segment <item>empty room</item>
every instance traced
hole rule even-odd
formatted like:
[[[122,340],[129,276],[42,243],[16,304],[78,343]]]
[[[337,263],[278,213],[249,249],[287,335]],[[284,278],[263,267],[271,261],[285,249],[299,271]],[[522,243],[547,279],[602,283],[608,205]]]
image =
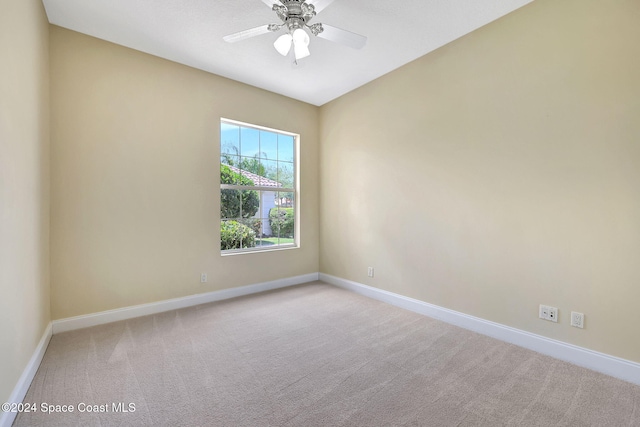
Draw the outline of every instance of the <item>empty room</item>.
[[[0,0],[0,426],[640,426],[640,3],[636,0],[409,0],[404,2],[335,0]]]

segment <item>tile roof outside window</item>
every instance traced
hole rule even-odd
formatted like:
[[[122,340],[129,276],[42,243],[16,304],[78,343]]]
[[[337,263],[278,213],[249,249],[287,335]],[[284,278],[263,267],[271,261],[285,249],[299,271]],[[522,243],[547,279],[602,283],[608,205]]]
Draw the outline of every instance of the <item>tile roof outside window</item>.
[[[249,179],[253,182],[255,186],[268,187],[282,187],[282,184],[276,181],[270,179],[238,168],[230,165],[225,165],[228,167],[234,172],[240,174]]]

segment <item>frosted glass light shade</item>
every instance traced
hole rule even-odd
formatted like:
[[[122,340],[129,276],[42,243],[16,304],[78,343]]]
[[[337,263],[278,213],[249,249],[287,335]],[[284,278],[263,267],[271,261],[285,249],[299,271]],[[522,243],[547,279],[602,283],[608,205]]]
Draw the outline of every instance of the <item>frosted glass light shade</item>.
[[[304,43],[305,47],[309,45],[310,39],[307,33],[303,29],[299,28],[293,31],[292,37],[295,43],[297,44]]]
[[[290,51],[293,39],[291,35],[287,33],[279,37],[274,43],[275,48],[281,55],[286,56]]]
[[[302,29],[298,28],[293,32],[292,36],[294,48],[294,52],[296,60],[301,59],[310,55],[308,47],[310,40],[309,35]]]
[[[302,43],[296,43],[294,40],[294,52],[296,60],[301,59],[310,55],[310,52],[307,46]]]

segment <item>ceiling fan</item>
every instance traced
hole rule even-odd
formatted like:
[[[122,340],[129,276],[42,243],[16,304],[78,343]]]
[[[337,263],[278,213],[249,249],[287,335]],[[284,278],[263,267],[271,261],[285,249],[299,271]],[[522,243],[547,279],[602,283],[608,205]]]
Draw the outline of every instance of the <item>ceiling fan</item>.
[[[315,16],[335,0],[261,0],[275,12],[282,22],[281,24],[268,24],[242,31],[223,37],[226,42],[233,43],[256,36],[285,29],[286,33],[280,36],[274,43],[274,47],[281,55],[286,56],[292,51],[295,64],[298,60],[310,55],[308,47],[310,40],[305,28],[315,36],[346,45],[359,50],[366,44],[367,38],[361,35],[322,23],[308,24]]]

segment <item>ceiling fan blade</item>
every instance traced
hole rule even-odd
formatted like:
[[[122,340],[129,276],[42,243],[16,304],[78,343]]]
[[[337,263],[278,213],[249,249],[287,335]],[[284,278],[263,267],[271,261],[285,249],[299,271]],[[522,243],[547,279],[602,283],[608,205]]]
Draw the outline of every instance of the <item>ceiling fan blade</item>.
[[[270,8],[272,8],[274,4],[282,5],[282,3],[278,0],[261,0]]]
[[[229,43],[232,43],[247,39],[256,36],[264,34],[269,33],[269,25],[263,25],[261,26],[245,30],[232,34],[223,37],[223,40]]]
[[[317,14],[320,12],[332,3],[333,3],[334,0],[307,0],[307,3],[309,3],[313,5]],[[265,1],[265,2],[270,0],[262,0]]]
[[[322,23],[322,26],[324,30],[316,36],[332,41],[343,44],[356,49],[363,48],[367,41],[367,37],[345,30]]]

